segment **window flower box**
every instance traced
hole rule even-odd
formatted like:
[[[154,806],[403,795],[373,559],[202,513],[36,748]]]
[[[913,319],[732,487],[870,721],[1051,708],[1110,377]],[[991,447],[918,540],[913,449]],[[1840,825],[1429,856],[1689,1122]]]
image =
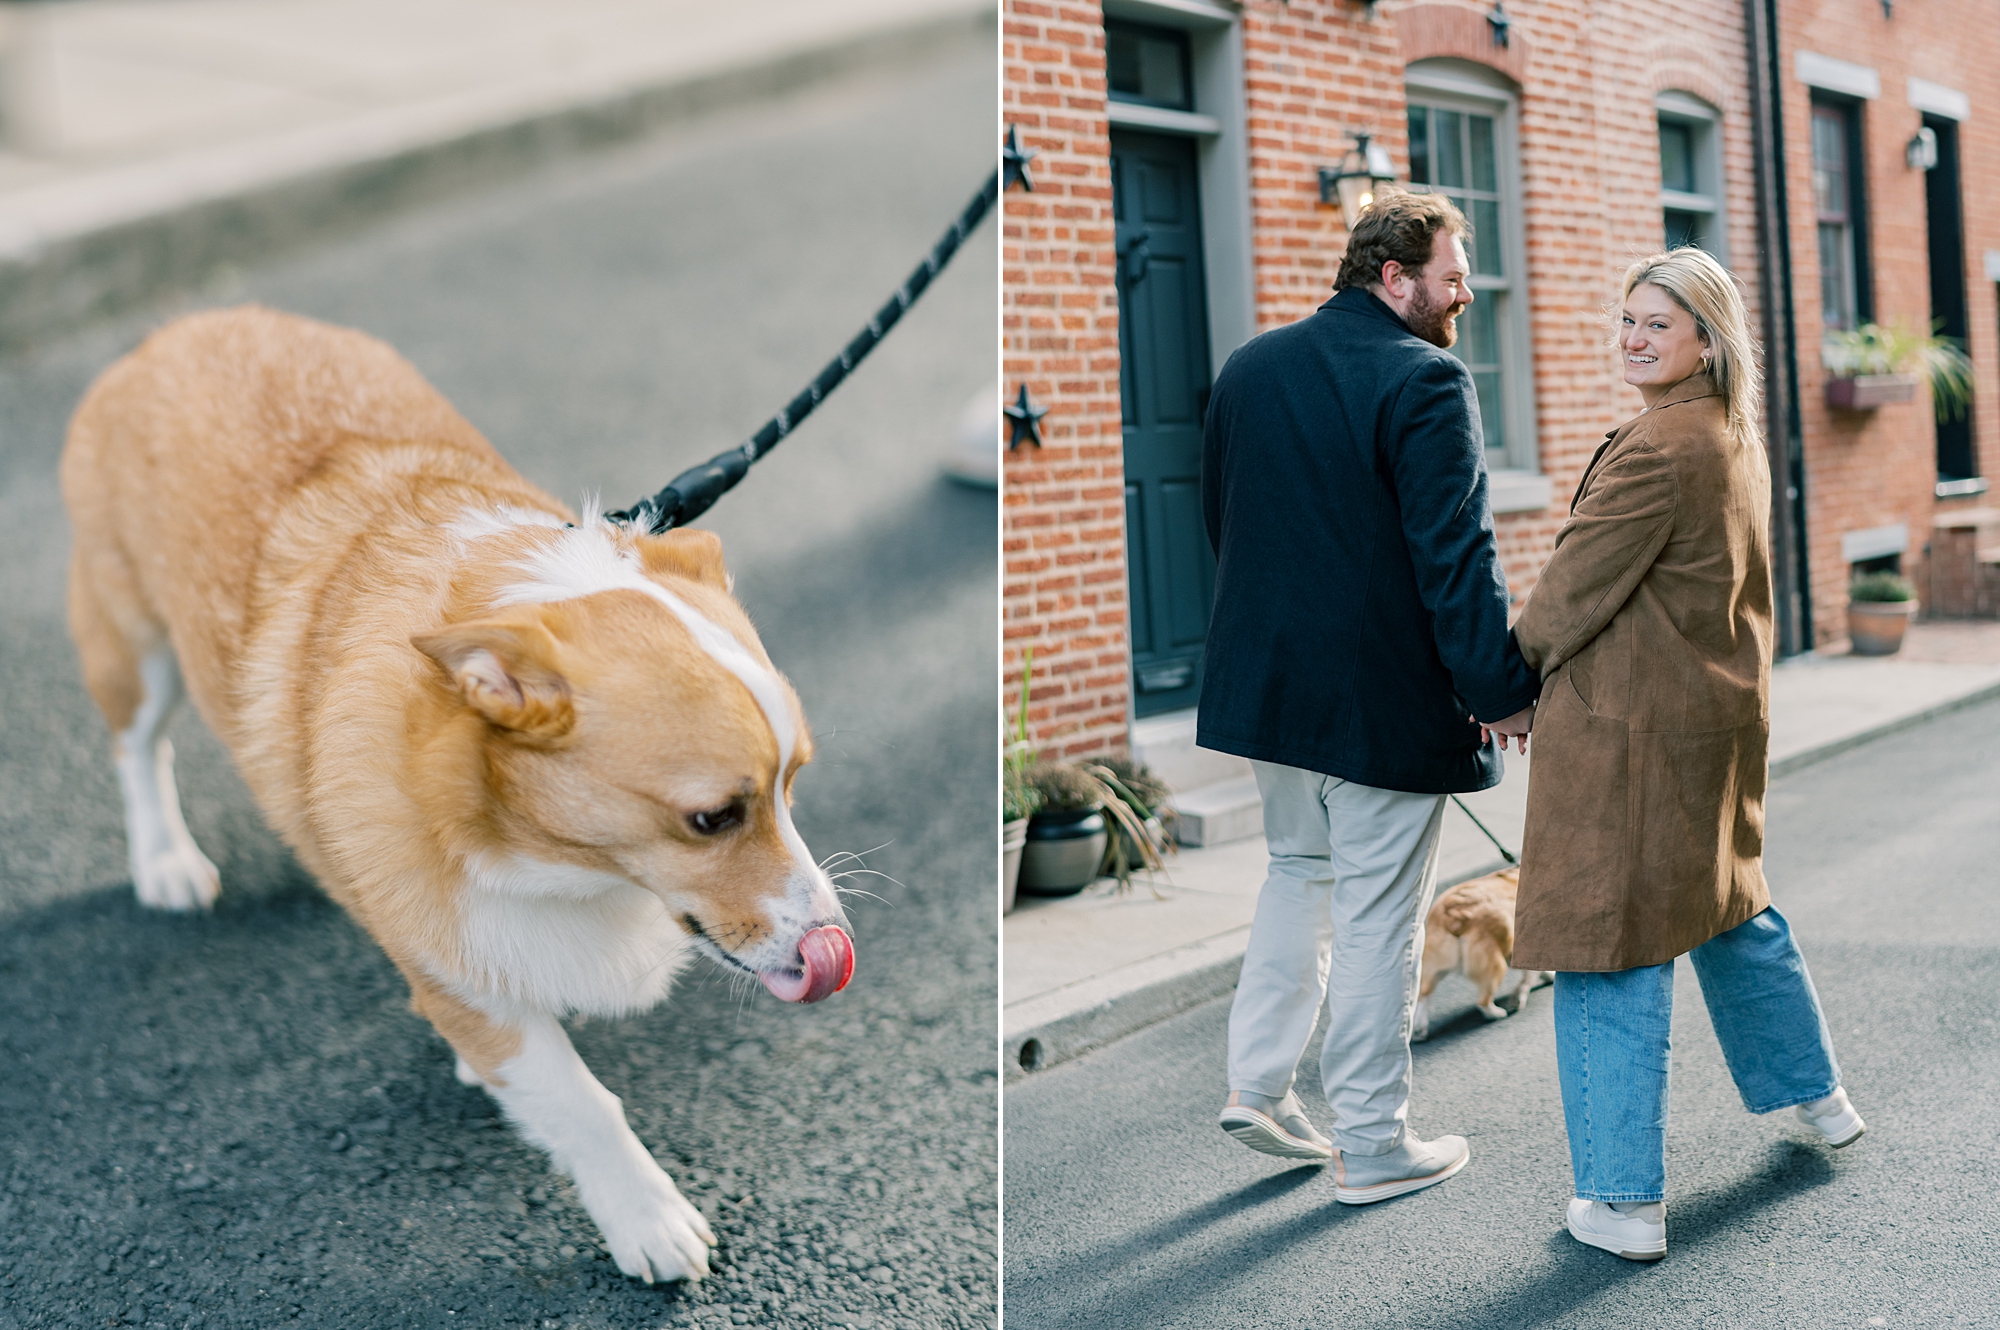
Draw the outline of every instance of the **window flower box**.
[[[1829,406],[1839,410],[1853,411],[1870,410],[1886,404],[1908,402],[1914,399],[1919,377],[1911,374],[1860,374],[1829,378],[1826,383],[1826,399]]]

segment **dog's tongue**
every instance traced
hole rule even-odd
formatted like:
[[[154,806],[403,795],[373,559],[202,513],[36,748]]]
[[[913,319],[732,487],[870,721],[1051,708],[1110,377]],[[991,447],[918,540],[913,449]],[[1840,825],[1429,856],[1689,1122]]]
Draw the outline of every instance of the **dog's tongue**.
[[[771,993],[783,1001],[803,1003],[816,1002],[844,988],[852,977],[855,962],[851,938],[837,926],[827,925],[807,933],[800,943],[802,970],[797,976],[786,972],[760,972],[759,977]]]

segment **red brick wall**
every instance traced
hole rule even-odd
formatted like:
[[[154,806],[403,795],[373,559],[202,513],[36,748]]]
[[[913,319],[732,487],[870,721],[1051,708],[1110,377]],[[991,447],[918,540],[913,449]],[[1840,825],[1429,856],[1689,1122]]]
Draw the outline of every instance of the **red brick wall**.
[[[1338,207],[1319,203],[1318,166],[1338,163],[1353,144],[1353,130],[1371,131],[1398,163],[1398,176],[1407,176],[1406,125],[1395,25],[1385,4],[1371,19],[1362,7],[1333,0],[1288,4],[1275,0],[1252,0],[1243,10],[1246,122],[1249,143],[1252,246],[1257,325],[1260,330],[1303,319],[1328,298],[1347,238]]]
[[[1875,319],[1925,329],[1929,319],[1929,271],[1924,174],[1907,167],[1903,151],[1920,124],[1920,113],[1908,104],[1905,79],[1912,74],[1969,94],[1973,113],[1959,130],[1967,267],[1969,346],[1976,366],[1975,441],[1985,474],[2000,467],[2000,349],[1996,349],[1994,285],[1983,277],[1982,250],[2000,247],[2000,184],[1990,166],[2000,159],[2000,2],[1973,0],[1948,7],[1900,4],[1887,19],[1879,7],[1836,0],[1788,0],[1779,9],[1791,231],[1815,627],[1820,642],[1843,635],[1848,571],[1839,542],[1845,532],[1907,521],[1912,539],[1904,570],[1924,584],[1923,546],[1930,538],[1934,511],[1935,438],[1930,406],[1920,391],[1918,401],[1853,414],[1827,408],[1818,345],[1822,321],[1816,224],[1812,208],[1810,90],[1794,74],[1794,54],[1802,49],[1876,69],[1882,94],[1862,109]]]
[[[1025,442],[1007,456],[1003,496],[1003,670],[1008,716],[1017,709],[1024,647],[1034,650],[1030,713],[1032,739],[1045,751],[1076,755],[1124,748],[1129,697],[1117,310],[1102,18],[1098,5],[1007,0],[1003,25],[1003,118],[1032,152],[1033,193],[1015,187],[1003,197],[1003,393],[1012,402],[1024,382],[1035,404],[1046,407],[1040,449]]]

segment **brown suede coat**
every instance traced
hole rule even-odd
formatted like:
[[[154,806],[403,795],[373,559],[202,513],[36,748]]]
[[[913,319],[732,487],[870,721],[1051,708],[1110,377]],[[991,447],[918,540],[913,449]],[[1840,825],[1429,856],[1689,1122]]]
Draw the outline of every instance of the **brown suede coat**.
[[[1770,480],[1765,453],[1727,440],[1723,402],[1706,373],[1676,384],[1655,406],[1611,434],[1580,480],[1570,517],[1515,629],[1523,655],[1544,679],[1535,724],[1513,964],[1524,969],[1612,971],[1663,963],[1750,919],[1770,904],[1761,864],[1767,761],[1772,598],[1768,543]]]

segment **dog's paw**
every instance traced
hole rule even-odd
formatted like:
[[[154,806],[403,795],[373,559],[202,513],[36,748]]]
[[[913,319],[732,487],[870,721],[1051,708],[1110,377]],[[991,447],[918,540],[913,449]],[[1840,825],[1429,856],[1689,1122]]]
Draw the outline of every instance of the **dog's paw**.
[[[174,911],[189,911],[209,908],[220,894],[219,871],[191,840],[155,852],[134,865],[134,884],[139,903],[150,908]]]
[[[1505,1008],[1495,1003],[1489,1003],[1476,1007],[1487,1021],[1494,1021],[1506,1018],[1509,1014]]]
[[[623,1176],[579,1187],[582,1201],[596,1223],[615,1263],[624,1274],[648,1283],[700,1279],[709,1273],[708,1250],[717,1240],[701,1212],[681,1194],[667,1174],[650,1161]]]

